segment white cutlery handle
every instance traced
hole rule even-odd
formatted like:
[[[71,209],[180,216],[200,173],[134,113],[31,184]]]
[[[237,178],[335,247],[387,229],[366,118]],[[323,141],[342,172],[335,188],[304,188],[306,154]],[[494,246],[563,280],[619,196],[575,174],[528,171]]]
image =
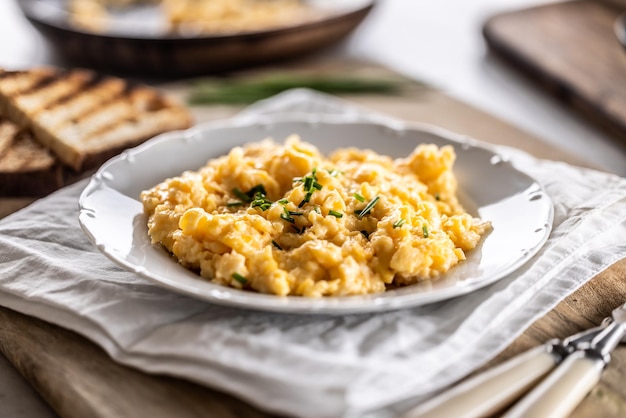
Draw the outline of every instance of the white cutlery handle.
[[[474,377],[405,413],[402,418],[437,418],[448,417],[461,418],[480,417],[495,414],[520,396],[559,362],[560,356],[551,352],[550,346],[540,346],[515,357],[508,361],[496,367]]]
[[[509,418],[535,417],[556,418],[567,417],[598,382],[605,364],[601,358],[587,356],[582,350],[569,355],[562,364],[549,376],[503,416]]]

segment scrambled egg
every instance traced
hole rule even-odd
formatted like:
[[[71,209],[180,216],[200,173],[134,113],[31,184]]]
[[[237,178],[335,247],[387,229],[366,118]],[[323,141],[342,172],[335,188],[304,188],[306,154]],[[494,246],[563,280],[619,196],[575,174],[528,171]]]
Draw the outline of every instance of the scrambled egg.
[[[169,30],[189,35],[231,33],[272,29],[300,24],[308,20],[313,20],[318,12],[300,0],[274,0],[270,1],[246,0],[68,0],[68,10],[71,22],[80,28],[96,32],[103,32],[111,29],[114,23],[114,13],[129,7],[150,3],[159,5]]]
[[[166,15],[173,29],[177,29],[185,32],[190,31],[200,33],[223,33],[262,30],[298,24],[304,22],[313,10],[300,0],[275,0],[269,1],[243,0],[162,0],[162,5]]]
[[[228,155],[209,161],[203,169],[166,180],[141,194],[152,242],[161,244],[175,256],[183,266],[198,272],[202,277],[222,285],[279,295],[299,295],[311,297],[354,295],[381,292],[394,285],[410,285],[426,279],[435,279],[465,258],[465,253],[476,246],[490,225],[464,212],[456,197],[457,183],[452,170],[455,154],[451,146],[419,145],[409,157],[395,160],[368,150],[342,149],[325,158],[316,148],[293,135],[282,146],[268,140],[232,149]]]

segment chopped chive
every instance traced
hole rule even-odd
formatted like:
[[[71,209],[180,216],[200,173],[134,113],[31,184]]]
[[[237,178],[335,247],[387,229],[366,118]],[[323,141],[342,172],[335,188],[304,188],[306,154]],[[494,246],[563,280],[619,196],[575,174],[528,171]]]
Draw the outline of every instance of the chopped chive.
[[[304,198],[297,207],[301,208],[310,201],[312,195],[315,190],[321,190],[323,186],[316,181],[316,175],[317,169],[313,168],[311,176],[306,176],[302,178],[303,184],[303,189],[306,193]]]
[[[363,218],[365,215],[369,214],[375,205],[376,205],[380,198],[381,197],[377,196],[369,202],[365,207],[365,208],[359,211],[354,212],[357,213],[359,219]]]
[[[238,188],[234,188],[232,191],[233,194],[237,197],[244,202],[248,203],[252,200],[250,196],[243,192],[239,189]]]
[[[244,193],[238,188],[232,189],[232,193],[242,201],[246,203],[249,203],[261,197],[264,199],[267,194],[265,187],[261,184],[258,184],[250,189],[249,191]]]
[[[309,202],[312,195],[312,192],[307,192],[305,195],[304,199],[302,200],[298,206],[300,208],[302,208],[305,204]]]
[[[403,218],[401,218],[393,224],[393,229],[398,228],[405,224],[406,220]]]
[[[254,201],[251,203],[251,207],[257,207],[261,209],[261,211],[264,211],[268,209],[271,205],[272,204],[261,200],[257,200],[259,201]]]
[[[292,227],[297,234],[301,234],[303,233],[305,229],[304,227],[300,228],[299,228],[294,225],[292,225]]]
[[[265,211],[269,209],[271,207],[271,203],[264,203],[251,207],[257,207],[261,209],[261,211]]]
[[[263,211],[264,211],[270,208],[273,202],[267,199],[264,194],[258,191],[257,191],[251,203],[251,207],[258,207]]]
[[[257,194],[259,193],[263,195],[263,196],[267,195],[267,194],[266,190],[262,184],[258,184],[252,188],[246,193],[249,197],[253,197]]]
[[[315,212],[319,214],[321,214],[321,211],[319,206],[315,206],[314,209]]]
[[[302,182],[303,180],[303,178],[301,177],[294,177],[292,181],[293,182]]]
[[[295,223],[295,220],[288,214],[286,214],[284,213],[280,215],[281,218],[286,221],[291,223]]]
[[[356,199],[360,202],[364,202],[365,200],[365,198],[361,195],[359,193],[355,193],[354,192],[353,197]]]
[[[424,238],[428,238],[429,237],[429,233],[428,229],[426,225],[423,225],[422,228],[423,236]]]
[[[338,174],[342,174],[341,170],[333,169],[331,170],[327,170],[330,176],[335,177],[337,177]]]
[[[300,211],[288,211],[288,214],[292,216],[300,216],[304,215],[304,212]]]
[[[242,284],[247,284],[248,282],[247,278],[246,278],[240,274],[235,272],[232,275],[233,278]]]
[[[285,205],[289,203],[289,200],[285,198],[278,200],[277,202],[282,205]]]
[[[280,216],[280,217],[286,221],[291,223],[295,223],[295,222],[294,218],[291,217],[290,210],[289,212],[285,206],[284,211]]]
[[[273,246],[279,250],[283,250],[283,248],[274,240],[270,241],[272,242]]]
[[[310,190],[312,186],[314,181],[313,177],[306,177],[304,180],[304,189],[308,191],[309,190]]]
[[[226,206],[229,207],[241,206],[244,205],[244,202],[240,201],[234,201],[230,202],[227,202]]]
[[[329,210],[329,215],[333,216],[337,218],[342,218],[343,216],[343,214],[339,212],[333,210]]]

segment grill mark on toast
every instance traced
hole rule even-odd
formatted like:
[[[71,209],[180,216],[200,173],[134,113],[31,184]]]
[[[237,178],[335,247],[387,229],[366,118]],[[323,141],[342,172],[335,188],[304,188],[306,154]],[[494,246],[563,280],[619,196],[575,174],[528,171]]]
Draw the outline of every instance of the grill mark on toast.
[[[15,137],[19,131],[19,128],[13,123],[6,119],[0,118],[0,159],[8,152],[15,139]]]
[[[187,128],[191,123],[191,117],[185,108],[171,101],[159,91],[144,85],[113,77],[101,77],[90,71],[82,70],[57,70],[49,68],[40,68],[19,73],[13,72],[5,73],[0,70],[0,94],[11,117],[32,128],[37,140],[49,147],[63,163],[78,172],[100,164],[103,160],[129,146],[137,145],[150,137],[168,130]]]
[[[84,139],[82,145],[87,152],[94,152],[103,148],[102,144],[110,144],[119,147],[127,146],[131,144],[138,144],[162,132],[179,128],[181,120],[186,120],[187,116],[184,112],[181,112],[174,109],[162,109],[155,112],[144,113],[140,117],[133,121],[129,120],[120,123],[114,124]]]
[[[37,91],[45,88],[59,79],[58,75],[54,74],[50,74],[41,78],[24,90],[16,92],[13,96],[14,97],[18,95],[28,95],[32,94]]]
[[[73,95],[92,79],[93,73],[82,71],[73,71],[75,72],[66,73],[37,89],[33,89],[27,94],[21,94],[14,99],[18,107],[32,118],[42,111],[54,106],[54,104],[65,97]]]
[[[109,104],[119,99],[125,87],[125,83],[119,79],[105,77],[90,85],[90,87],[67,99],[62,107],[58,106],[57,107],[40,112],[35,118],[38,123],[48,129],[53,130],[62,129],[64,125],[80,123],[81,120],[87,118],[95,112],[99,112],[106,108]]]
[[[46,169],[52,167],[55,163],[55,159],[44,147],[40,145],[34,140],[29,132],[22,131],[17,134],[10,149],[0,159],[0,172],[9,172],[13,173]]]
[[[69,121],[59,128],[55,133],[59,136],[65,138],[78,146],[96,133],[105,130],[110,126],[126,120],[133,114],[131,104],[121,95],[115,100],[110,102],[105,106],[99,107],[99,112],[92,112],[89,116],[81,118],[79,121],[73,122]]]
[[[154,112],[153,108],[159,109],[163,108],[166,104],[160,97],[151,91],[144,88],[135,88],[130,90],[125,88],[113,99],[108,102],[97,107],[94,111],[82,114],[80,118],[76,118],[69,120],[65,120],[63,124],[58,126],[58,135],[63,136],[68,135],[72,137],[77,138],[76,143],[88,141],[91,137],[100,135],[109,130],[114,129],[117,125],[124,124],[130,124],[147,113]],[[156,101],[156,105],[152,103]]]
[[[9,71],[0,73],[0,92],[9,98],[13,98],[29,90],[38,84],[45,83],[50,79],[55,77],[57,71],[50,68],[42,68],[31,71]]]
[[[57,100],[47,104],[47,109],[41,109],[47,111],[49,110],[63,105],[80,95],[87,93],[90,89],[100,83],[104,78],[102,75],[98,75],[94,73],[89,76],[86,82],[79,87],[74,91],[64,96],[59,97]]]
[[[99,111],[103,111],[108,107],[118,102],[126,102],[128,95],[128,85],[124,82],[123,88],[117,91],[116,90],[114,94],[110,94],[101,98],[105,99],[101,101],[98,106],[94,106],[90,108],[85,109],[85,111],[74,118],[74,122],[80,122],[81,119],[87,119],[95,113]]]

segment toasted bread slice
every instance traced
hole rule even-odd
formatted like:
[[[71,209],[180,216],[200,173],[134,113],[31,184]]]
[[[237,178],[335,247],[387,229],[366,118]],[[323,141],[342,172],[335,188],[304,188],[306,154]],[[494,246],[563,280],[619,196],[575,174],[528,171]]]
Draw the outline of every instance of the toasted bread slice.
[[[45,195],[61,187],[65,181],[62,169],[50,152],[31,137],[30,133],[19,129],[17,125],[0,117],[0,197],[36,197]]]
[[[64,70],[49,68],[39,68],[25,71],[0,71],[0,111],[21,127],[31,129],[35,139],[51,150],[60,161],[78,172],[98,166],[112,156],[129,147],[134,146],[156,135],[167,131],[188,128],[191,124],[191,116],[186,108],[174,102],[155,89],[113,77],[103,77],[87,70]]]

